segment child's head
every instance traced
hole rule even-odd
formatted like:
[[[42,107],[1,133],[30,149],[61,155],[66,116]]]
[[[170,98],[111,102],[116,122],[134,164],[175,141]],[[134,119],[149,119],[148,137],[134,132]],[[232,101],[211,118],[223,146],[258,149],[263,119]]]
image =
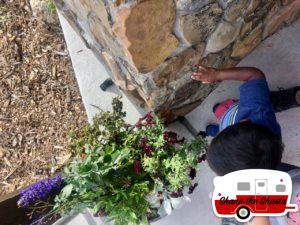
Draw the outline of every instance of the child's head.
[[[283,149],[283,144],[281,138],[274,134],[264,127],[247,121],[248,122],[241,122],[228,127],[218,134],[212,141],[207,153],[208,162],[211,168],[219,175],[224,175],[230,172],[243,169],[253,169],[257,168],[264,169],[275,169],[281,160]]]

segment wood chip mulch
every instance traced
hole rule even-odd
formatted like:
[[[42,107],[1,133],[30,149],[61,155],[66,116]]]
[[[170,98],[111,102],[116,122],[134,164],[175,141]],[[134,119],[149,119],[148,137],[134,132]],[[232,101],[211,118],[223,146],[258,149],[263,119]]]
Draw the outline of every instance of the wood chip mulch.
[[[51,168],[67,158],[69,154],[67,147],[69,131],[75,127],[79,127],[87,123],[86,115],[64,40],[61,28],[57,25],[48,25],[33,17],[31,9],[26,0],[0,0],[0,130],[0,196],[26,186],[44,178],[54,172]]]

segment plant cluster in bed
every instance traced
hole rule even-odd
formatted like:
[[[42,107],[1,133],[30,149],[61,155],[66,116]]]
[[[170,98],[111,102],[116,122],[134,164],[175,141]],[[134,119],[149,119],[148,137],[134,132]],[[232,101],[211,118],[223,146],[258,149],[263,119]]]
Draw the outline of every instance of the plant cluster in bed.
[[[122,111],[122,103],[117,97],[112,102],[113,108],[112,112],[101,112],[94,117],[93,123],[80,130],[74,131],[72,135],[71,148],[74,154],[73,160],[62,172],[62,188],[60,192],[55,198],[52,212],[63,215],[81,211],[86,208],[92,209],[95,214],[103,216],[110,220],[114,220],[115,225],[140,224],[148,224],[151,219],[169,214],[171,209],[176,207],[176,199],[184,199],[183,189],[188,186],[190,194],[197,185],[191,182],[196,175],[196,169],[199,162],[204,159],[204,150],[206,143],[202,138],[189,141],[179,138],[177,134],[166,130],[161,120],[154,113],[149,113],[132,126],[126,123],[124,119],[126,113]],[[61,178],[54,178],[57,182]],[[47,195],[50,191],[46,187]],[[33,200],[37,200],[36,195]],[[46,196],[41,196],[44,200]]]

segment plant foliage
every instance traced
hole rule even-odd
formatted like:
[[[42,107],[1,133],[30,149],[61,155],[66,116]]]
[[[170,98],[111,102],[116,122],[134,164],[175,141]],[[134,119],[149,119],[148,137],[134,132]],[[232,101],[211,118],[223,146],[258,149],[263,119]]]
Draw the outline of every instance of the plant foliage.
[[[70,148],[75,155],[73,161],[64,170],[63,175],[64,186],[60,193],[56,196],[54,210],[64,214],[74,213],[89,207],[96,214],[105,215],[109,219],[114,221],[116,225],[129,225],[148,224],[150,219],[159,216],[164,201],[168,200],[172,196],[181,197],[183,188],[192,186],[192,180],[189,174],[191,169],[196,168],[200,156],[204,154],[206,143],[203,139],[198,139],[187,142],[183,139],[179,140],[176,133],[167,131],[159,118],[150,112],[133,126],[126,123],[124,119],[126,114],[122,110],[122,103],[119,98],[115,98],[112,103],[113,109],[111,113],[102,111],[94,117],[93,123],[81,129],[72,132]]]
[[[48,11],[52,14],[55,14],[56,10],[55,4],[54,4],[53,0],[47,0],[47,7]]]

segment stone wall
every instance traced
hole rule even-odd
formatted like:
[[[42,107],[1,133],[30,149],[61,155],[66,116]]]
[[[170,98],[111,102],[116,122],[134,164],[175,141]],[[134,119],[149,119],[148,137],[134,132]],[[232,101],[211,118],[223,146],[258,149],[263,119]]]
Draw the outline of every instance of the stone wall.
[[[203,85],[190,79],[193,65],[200,63],[204,65],[220,68],[233,67],[262,41],[282,26],[289,24],[299,17],[300,0],[55,0],[57,6],[90,48],[107,66],[116,84],[128,94],[137,103],[160,112],[170,120],[179,115],[183,115],[197,106],[213,89],[214,85]]]

